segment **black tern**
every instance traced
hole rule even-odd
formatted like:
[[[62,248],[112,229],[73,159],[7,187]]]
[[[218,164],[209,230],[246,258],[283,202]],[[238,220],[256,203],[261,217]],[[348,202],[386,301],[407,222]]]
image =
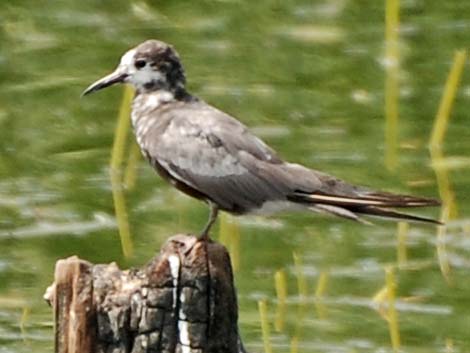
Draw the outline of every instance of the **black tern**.
[[[271,213],[279,211],[300,209],[327,213],[362,222],[362,215],[441,224],[439,221],[419,216],[398,212],[394,208],[422,207],[440,205],[439,201],[434,199],[389,193],[350,184],[333,176],[293,163],[282,160],[274,150],[253,134],[239,121],[189,93],[185,88],[186,78],[179,56],[172,46],[157,40],[147,40],[123,55],[115,71],[90,85],[82,94],[86,95],[118,83],[127,83],[133,85],[136,91],[132,106],[132,121],[137,141],[145,157],[161,176],[182,192],[208,203],[210,207],[210,217],[200,236],[201,239],[208,239],[210,230],[220,210],[239,215],[251,213]]]

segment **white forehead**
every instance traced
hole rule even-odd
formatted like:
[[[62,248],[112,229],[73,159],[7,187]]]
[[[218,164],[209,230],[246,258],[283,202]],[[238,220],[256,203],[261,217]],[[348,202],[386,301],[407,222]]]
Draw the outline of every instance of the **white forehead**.
[[[120,63],[120,65],[127,66],[128,66],[132,65],[136,50],[134,49],[132,49],[128,51],[122,56]]]

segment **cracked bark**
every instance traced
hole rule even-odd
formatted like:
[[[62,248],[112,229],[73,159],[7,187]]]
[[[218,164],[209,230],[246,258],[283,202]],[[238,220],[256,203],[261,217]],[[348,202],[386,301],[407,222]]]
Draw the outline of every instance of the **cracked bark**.
[[[169,239],[155,258],[141,269],[122,271],[114,263],[106,265],[95,265],[74,256],[56,263],[55,280],[46,292],[45,299],[53,305],[55,316],[55,352],[60,353],[245,353],[238,331],[238,309],[229,255],[223,246],[214,242],[198,242],[195,236],[177,235]]]

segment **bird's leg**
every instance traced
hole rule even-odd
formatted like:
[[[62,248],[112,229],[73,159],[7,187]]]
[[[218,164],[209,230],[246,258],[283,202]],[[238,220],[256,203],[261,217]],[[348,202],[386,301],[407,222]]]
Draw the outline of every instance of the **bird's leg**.
[[[210,202],[209,201],[210,211],[209,219],[199,237],[199,240],[208,240],[209,238],[209,232],[212,226],[215,222],[217,218],[219,209],[218,208],[214,203]]]

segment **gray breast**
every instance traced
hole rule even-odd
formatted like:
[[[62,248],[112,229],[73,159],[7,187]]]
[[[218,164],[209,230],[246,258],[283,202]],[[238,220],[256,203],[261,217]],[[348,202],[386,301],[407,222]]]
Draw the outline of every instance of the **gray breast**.
[[[148,140],[146,137],[150,132],[156,130],[156,125],[163,122],[160,120],[161,114],[161,109],[171,101],[173,100],[173,95],[169,92],[157,92],[150,94],[142,94],[135,97],[132,108],[131,118],[137,141],[142,150],[148,150]]]

